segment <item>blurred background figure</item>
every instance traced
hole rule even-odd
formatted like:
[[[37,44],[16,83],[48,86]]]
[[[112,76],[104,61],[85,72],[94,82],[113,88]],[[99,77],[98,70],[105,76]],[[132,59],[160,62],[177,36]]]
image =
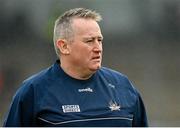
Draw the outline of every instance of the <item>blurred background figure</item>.
[[[150,126],[180,126],[180,100],[179,102],[180,92],[179,80],[180,72],[180,61],[179,57],[180,53],[180,35],[180,1],[174,0],[148,0],[144,1],[138,0],[114,0],[108,1],[100,0],[96,1],[88,0],[33,0],[29,1],[21,0],[5,0],[0,2],[0,84],[0,124],[2,127],[2,122],[13,95],[21,83],[21,81],[33,74],[51,65],[56,59],[56,55],[54,49],[52,36],[54,23],[55,19],[63,12],[71,8],[82,7],[94,9],[101,13],[103,20],[100,24],[104,37],[104,52],[103,65],[117,70],[129,76],[129,77],[140,91],[145,102]]]

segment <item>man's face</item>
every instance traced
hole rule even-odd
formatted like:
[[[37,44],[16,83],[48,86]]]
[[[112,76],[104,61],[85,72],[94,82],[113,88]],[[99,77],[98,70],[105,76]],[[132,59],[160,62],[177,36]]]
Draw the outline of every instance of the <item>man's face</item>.
[[[101,67],[102,55],[102,41],[103,39],[100,28],[96,21],[95,21],[91,19],[85,19],[77,18],[72,21],[72,27],[74,35],[73,40],[73,42],[69,44],[70,52],[70,56],[69,54],[70,59],[69,59],[71,64],[78,69],[85,71],[95,71]]]

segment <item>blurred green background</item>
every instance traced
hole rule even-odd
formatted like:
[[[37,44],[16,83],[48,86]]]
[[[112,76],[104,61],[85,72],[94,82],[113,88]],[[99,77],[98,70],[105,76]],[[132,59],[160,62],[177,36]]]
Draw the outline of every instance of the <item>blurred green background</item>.
[[[84,7],[96,10],[98,12],[102,15],[103,20],[100,24],[104,37],[104,46],[103,65],[114,69],[126,74],[136,87],[140,91],[146,107],[150,126],[180,126],[180,58],[180,0],[1,0],[0,3],[0,126],[2,126],[4,116],[7,111],[13,96],[15,92],[19,87],[22,81],[31,75],[49,66],[54,63],[56,59],[56,55],[54,51],[52,36],[54,21],[58,16],[68,9],[78,7]]]

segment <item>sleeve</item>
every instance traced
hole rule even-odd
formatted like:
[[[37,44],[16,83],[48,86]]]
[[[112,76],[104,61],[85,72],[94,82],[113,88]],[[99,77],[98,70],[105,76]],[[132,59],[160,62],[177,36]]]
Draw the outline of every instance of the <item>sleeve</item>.
[[[33,106],[34,100],[33,102],[34,96],[32,86],[24,85],[16,92],[16,94],[14,96],[8,112],[6,118],[5,118],[3,126],[6,127],[19,127],[32,126],[34,121],[33,122],[34,118],[33,119],[34,104]]]
[[[133,121],[133,127],[148,127],[148,123],[147,118],[145,107],[142,99],[139,93],[137,92],[138,97],[137,100],[134,114]]]

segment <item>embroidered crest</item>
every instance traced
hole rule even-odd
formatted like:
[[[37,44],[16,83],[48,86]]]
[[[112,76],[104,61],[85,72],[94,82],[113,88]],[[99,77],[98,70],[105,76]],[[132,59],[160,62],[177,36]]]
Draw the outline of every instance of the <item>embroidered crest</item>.
[[[120,104],[119,106],[116,102],[110,101],[109,106],[109,107],[111,110],[112,111],[120,111],[120,107],[121,109]]]

